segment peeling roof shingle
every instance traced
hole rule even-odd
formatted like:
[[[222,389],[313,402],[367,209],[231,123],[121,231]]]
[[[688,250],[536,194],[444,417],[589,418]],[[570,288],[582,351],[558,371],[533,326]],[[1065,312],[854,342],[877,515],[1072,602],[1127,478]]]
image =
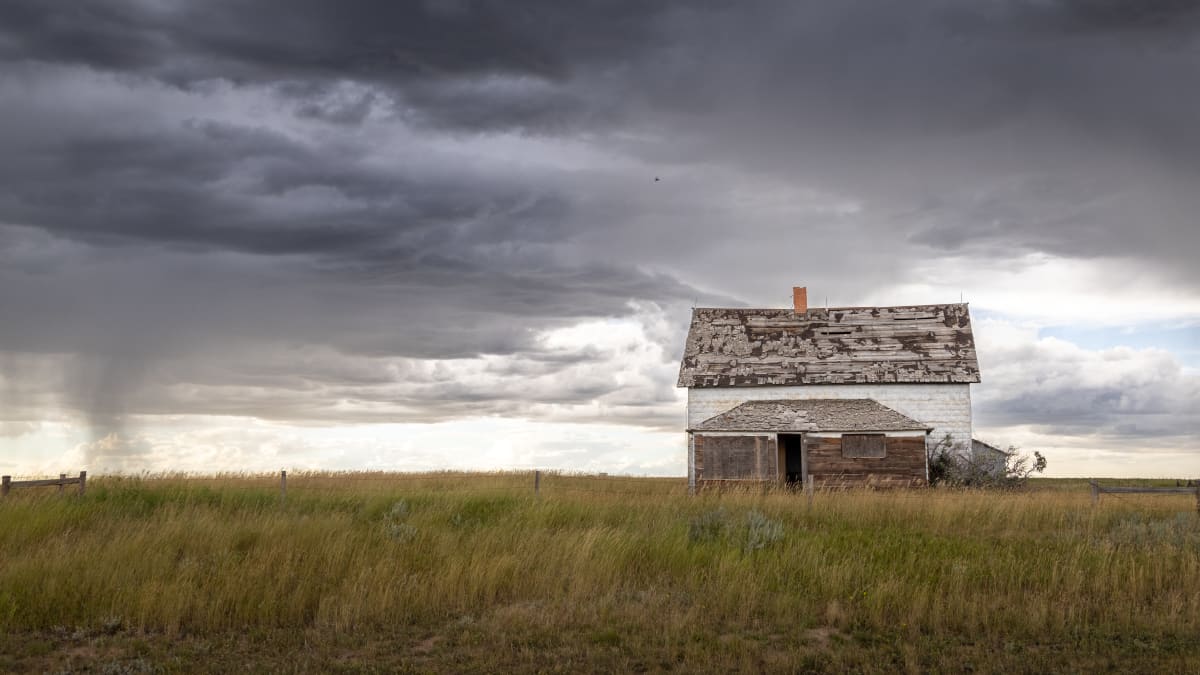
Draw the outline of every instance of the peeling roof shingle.
[[[724,387],[778,385],[864,383],[979,383],[980,376],[967,304],[936,305],[813,309],[799,315],[790,309],[740,309],[696,308],[693,313],[677,384],[681,387]]]
[[[809,399],[805,400],[767,400],[746,402],[698,424],[692,431],[819,432],[824,431],[890,431],[927,430],[931,427],[908,417],[871,399]]]

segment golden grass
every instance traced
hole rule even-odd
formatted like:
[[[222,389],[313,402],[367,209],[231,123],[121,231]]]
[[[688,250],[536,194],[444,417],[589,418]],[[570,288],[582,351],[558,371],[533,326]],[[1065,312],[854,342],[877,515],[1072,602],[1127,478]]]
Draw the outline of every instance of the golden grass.
[[[28,639],[67,634],[108,644],[231,644],[267,669],[322,670],[335,658],[341,663],[389,663],[398,670],[548,669],[813,670],[988,670],[1197,667],[1200,656],[1200,525],[1191,496],[1108,496],[1093,509],[1086,486],[1049,482],[1020,493],[924,491],[820,493],[812,500],[784,491],[687,495],[683,480],[544,475],[536,497],[531,473],[429,474],[303,473],[289,475],[287,502],[280,504],[278,475],[97,477],[90,480],[86,497],[62,497],[45,490],[16,491],[0,503],[0,632]],[[8,668],[50,663],[26,659],[10,640]],[[208,660],[183,661],[179,670],[203,669]],[[49,638],[53,658],[66,643]]]

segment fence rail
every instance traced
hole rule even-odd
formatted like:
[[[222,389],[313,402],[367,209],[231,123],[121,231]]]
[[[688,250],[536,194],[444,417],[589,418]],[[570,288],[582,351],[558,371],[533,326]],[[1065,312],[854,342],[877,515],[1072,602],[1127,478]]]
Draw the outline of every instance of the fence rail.
[[[78,492],[82,496],[86,490],[87,471],[81,471],[77,477],[69,477],[65,474],[60,474],[58,479],[44,479],[17,481],[13,481],[11,476],[7,475],[0,477],[0,496],[7,496],[13,488],[40,487],[57,486],[59,493],[63,493],[65,486],[75,484],[79,485]]]
[[[1187,486],[1104,486],[1095,481],[1089,481],[1093,505],[1098,505],[1101,494],[1195,494],[1197,512],[1200,513],[1200,481],[1189,481]]]

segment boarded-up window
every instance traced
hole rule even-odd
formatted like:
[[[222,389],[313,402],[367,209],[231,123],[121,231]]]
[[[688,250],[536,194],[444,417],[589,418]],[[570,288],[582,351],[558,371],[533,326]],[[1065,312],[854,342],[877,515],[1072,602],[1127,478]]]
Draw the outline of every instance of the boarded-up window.
[[[885,436],[881,434],[843,434],[842,439],[842,453],[844,458],[886,458]]]
[[[777,471],[777,454],[774,436],[737,435],[733,436],[695,434],[694,440],[695,457],[697,478],[706,480],[719,479],[765,480],[775,478]]]

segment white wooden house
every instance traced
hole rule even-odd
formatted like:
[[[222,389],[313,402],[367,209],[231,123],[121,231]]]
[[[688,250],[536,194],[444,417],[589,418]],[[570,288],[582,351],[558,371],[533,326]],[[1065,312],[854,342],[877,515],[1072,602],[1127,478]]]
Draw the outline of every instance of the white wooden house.
[[[928,480],[926,450],[947,439],[956,452],[971,453],[972,428],[970,384],[981,381],[967,304],[947,304],[889,307],[808,308],[805,288],[796,288],[793,309],[694,308],[677,384],[688,389],[689,486],[693,487],[729,481],[785,482],[809,474],[818,482],[921,484]]]

